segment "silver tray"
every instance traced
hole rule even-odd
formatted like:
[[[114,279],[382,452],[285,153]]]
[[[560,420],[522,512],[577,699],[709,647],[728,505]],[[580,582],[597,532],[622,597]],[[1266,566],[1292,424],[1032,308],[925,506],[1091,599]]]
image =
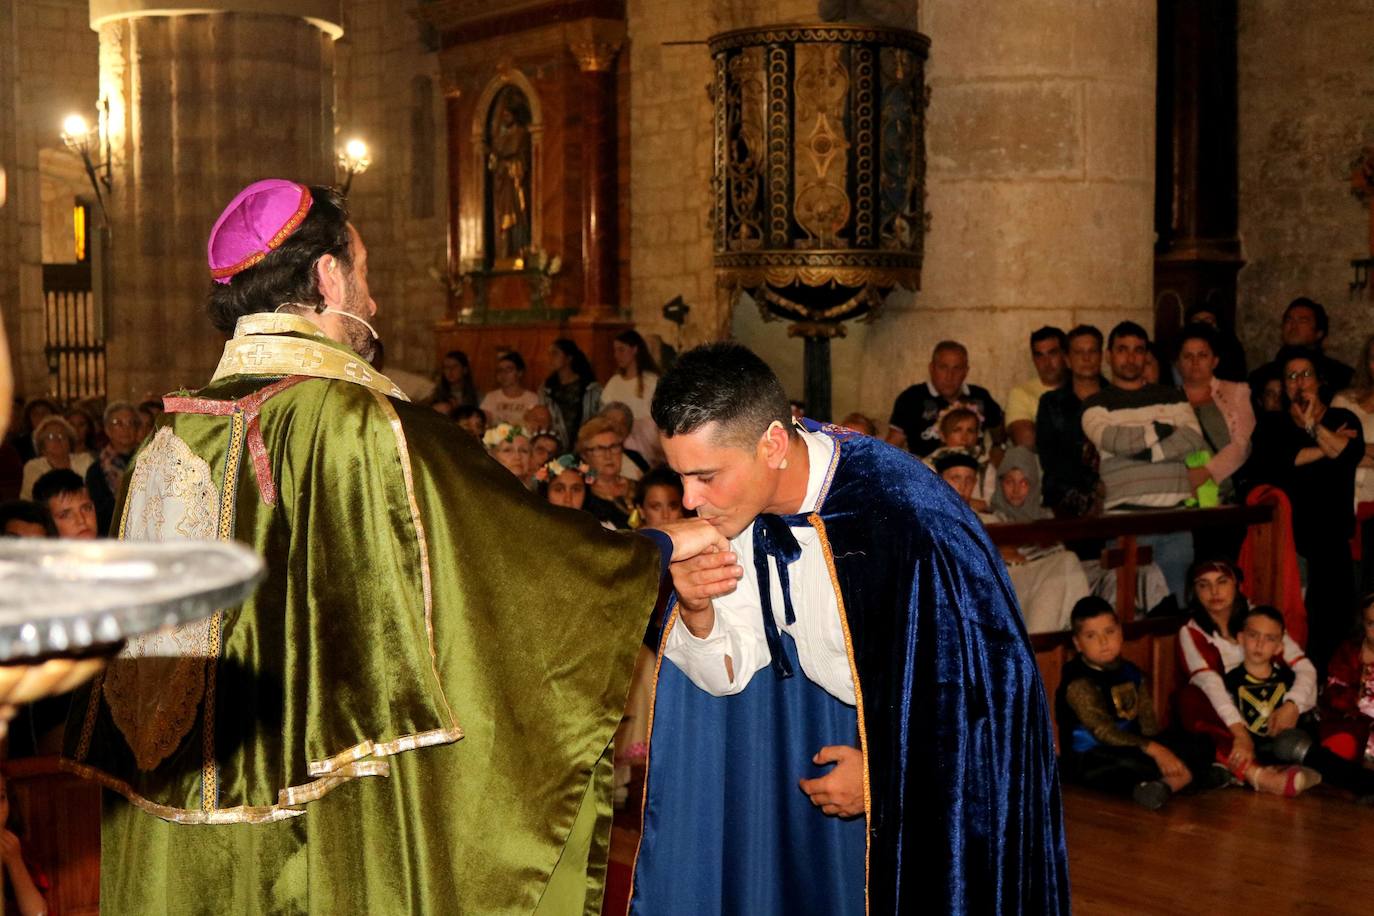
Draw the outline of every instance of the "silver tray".
[[[263,573],[263,562],[250,548],[231,542],[138,543],[134,542],[4,539],[0,541],[0,663],[24,662],[46,655],[84,654],[114,647],[130,637],[206,617],[218,609],[240,603],[250,595]]]

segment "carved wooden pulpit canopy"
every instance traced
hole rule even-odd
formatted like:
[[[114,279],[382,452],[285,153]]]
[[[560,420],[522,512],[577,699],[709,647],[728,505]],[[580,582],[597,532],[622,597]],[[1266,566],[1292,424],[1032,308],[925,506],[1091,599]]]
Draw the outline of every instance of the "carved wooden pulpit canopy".
[[[490,387],[496,355],[504,349],[518,349],[527,360],[526,384],[535,388],[545,374],[544,359],[553,338],[570,337],[585,350],[602,376],[610,373],[611,338],[627,326],[621,315],[618,154],[621,141],[616,99],[624,63],[625,12],[623,0],[520,0],[498,5],[481,0],[441,0],[418,7],[412,15],[435,30],[446,102],[450,215],[448,279],[452,314],[436,328],[436,350],[461,349],[468,354],[479,387]]]
[[[834,23],[811,26],[783,25],[724,33],[709,40],[715,67],[714,251],[718,286],[729,293],[750,292],[767,318],[791,319],[790,334],[806,338],[806,403],[812,417],[829,418],[829,338],[843,335],[843,320],[875,318],[887,294],[898,285],[913,290],[919,288],[925,225],[924,196],[924,65],[930,41],[923,35],[905,29],[855,24]]]

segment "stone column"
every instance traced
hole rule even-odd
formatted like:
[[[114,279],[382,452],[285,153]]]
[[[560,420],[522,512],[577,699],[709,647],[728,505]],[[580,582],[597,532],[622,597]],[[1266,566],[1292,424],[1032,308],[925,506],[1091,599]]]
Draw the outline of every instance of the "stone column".
[[[579,318],[599,319],[613,317],[618,303],[617,134],[615,63],[624,27],[623,23],[609,22],[602,28],[590,27],[586,35],[571,42],[570,49],[577,60],[582,79],[582,108],[584,120],[582,151],[583,206],[582,211],[583,294]]]
[[[209,285],[204,243],[218,211],[242,186],[263,177],[285,177],[308,183],[333,183],[333,42],[341,33],[338,0],[196,0],[194,11],[167,11],[165,0],[91,0],[91,23],[100,34],[101,92],[109,107],[109,138],[113,149],[106,315],[109,397],[152,397],[179,386],[203,386],[216,363],[222,342],[205,317],[204,303]]]

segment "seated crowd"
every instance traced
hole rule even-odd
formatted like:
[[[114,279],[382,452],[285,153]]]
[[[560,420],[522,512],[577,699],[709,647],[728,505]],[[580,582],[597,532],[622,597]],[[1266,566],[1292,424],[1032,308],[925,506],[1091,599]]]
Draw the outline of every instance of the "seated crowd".
[[[931,355],[927,378],[898,395],[885,431],[864,413],[850,413],[838,425],[909,450],[954,488],[984,525],[1031,525],[1050,519],[1242,504],[1260,494],[1282,494],[1303,585],[1309,638],[1305,648],[1288,632],[1292,617],[1242,596],[1241,534],[1168,531],[1138,538],[1151,555],[1138,569],[1137,611],[1186,618],[1177,641],[1183,683],[1172,701],[1172,725],[1161,729],[1147,677],[1122,657],[1123,625],[1112,608],[1118,571],[1104,566],[1103,541],[1000,546],[1029,633],[1069,632],[1078,655],[1065,669],[1056,704],[1065,777],[1157,807],[1177,791],[1235,782],[1290,796],[1321,780],[1374,801],[1374,631],[1374,600],[1356,601],[1374,582],[1374,458],[1374,336],[1355,371],[1322,353],[1328,321],[1322,305],[1298,298],[1284,312],[1282,349],[1247,377],[1245,351],[1213,313],[1194,308],[1166,354],[1132,321],[1111,327],[1040,328],[1029,337],[1034,375],[1011,389],[1004,410],[987,389],[969,383],[968,348],[942,340]],[[660,375],[641,335],[627,330],[614,343],[615,372],[601,383],[576,342],[558,338],[547,353],[548,376],[531,389],[521,353],[502,353],[485,394],[462,351],[446,354],[426,405],[472,435],[525,488],[556,506],[588,513],[607,529],[632,529],[689,515],[679,477],[666,466],[649,409]],[[25,404],[0,456],[0,529],[6,536],[91,538],[113,534],[115,498],[133,453],[153,428],[159,404],[112,403],[102,411],[38,400]],[[615,751],[623,790],[629,763],[643,759],[649,683],[656,655],[647,633]]]

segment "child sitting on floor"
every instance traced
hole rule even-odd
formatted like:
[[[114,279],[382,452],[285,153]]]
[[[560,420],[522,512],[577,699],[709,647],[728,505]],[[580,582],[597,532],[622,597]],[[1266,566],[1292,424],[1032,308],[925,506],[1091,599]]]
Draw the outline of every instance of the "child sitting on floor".
[[[1241,611],[1232,629],[1243,652],[1243,661],[1223,675],[1223,684],[1241,716],[1253,750],[1241,741],[1235,742],[1227,760],[1231,772],[1257,790],[1292,797],[1320,782],[1322,777],[1317,771],[1299,766],[1276,766],[1289,756],[1281,751],[1280,738],[1295,728],[1271,734],[1270,717],[1286,702],[1296,674],[1280,659],[1284,646],[1285,625],[1282,615],[1269,605],[1259,605]]]
[[[1070,617],[1077,657],[1065,665],[1056,701],[1062,768],[1065,779],[1100,791],[1129,796],[1149,810],[1159,810],[1172,794],[1193,783],[1215,785],[1220,781],[1213,773],[1211,744],[1204,737],[1182,734],[1161,735],[1148,683],[1141,669],[1121,658],[1123,639],[1122,627],[1112,607],[1100,597],[1088,596],[1076,602]]]
[[[1362,634],[1340,646],[1329,662],[1326,687],[1321,700],[1321,744],[1342,758],[1359,764],[1374,765],[1374,644],[1374,594],[1364,597],[1361,612]]]

